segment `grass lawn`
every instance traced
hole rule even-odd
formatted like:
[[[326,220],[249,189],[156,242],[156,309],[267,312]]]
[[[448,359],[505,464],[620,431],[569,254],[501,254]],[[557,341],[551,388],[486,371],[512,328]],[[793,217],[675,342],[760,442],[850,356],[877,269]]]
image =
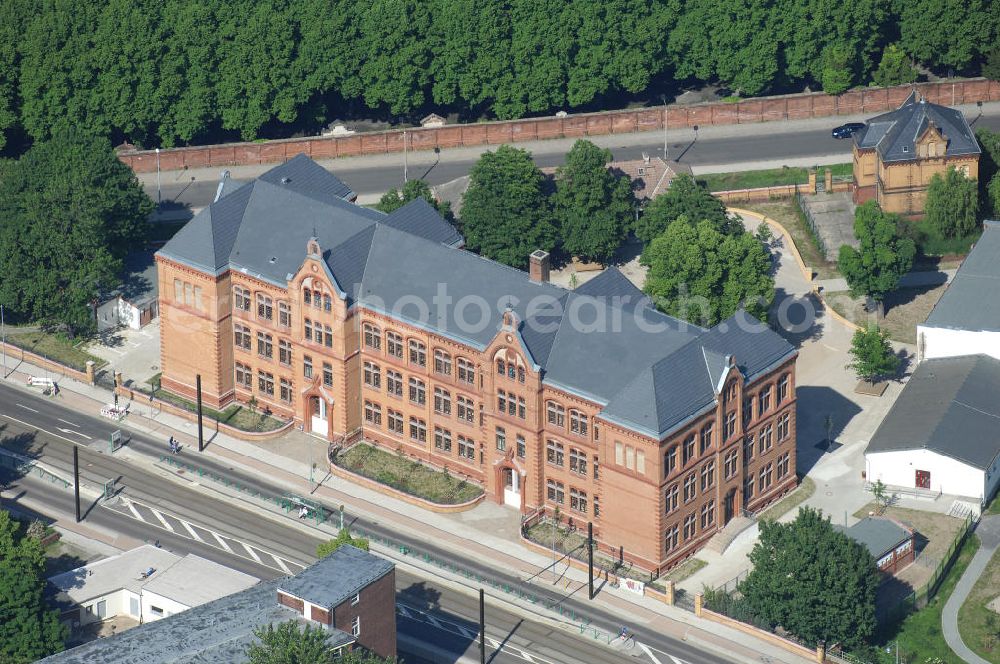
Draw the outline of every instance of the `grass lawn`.
[[[483,494],[482,488],[465,480],[454,477],[446,471],[438,471],[399,454],[391,453],[363,443],[359,443],[338,455],[336,461],[337,465],[396,489],[438,504],[458,504],[467,502]]]
[[[697,558],[689,558],[688,560],[673,569],[661,579],[668,580],[678,583],[690,577],[703,568],[709,563]]]
[[[983,513],[989,515],[1000,514],[1000,493],[998,493],[987,506]]]
[[[828,262],[815,239],[812,231],[798,210],[793,200],[784,200],[761,203],[752,203],[742,204],[738,206],[751,211],[766,215],[783,226],[791,234],[792,239],[806,266],[815,271],[817,279],[837,278],[841,276],[837,271],[835,263]]]
[[[580,561],[587,561],[585,522],[576,522],[581,526],[573,530],[561,525],[557,528],[551,520],[543,520],[535,523],[526,530],[525,535],[527,539],[550,550],[554,547],[559,555],[568,554]],[[610,570],[617,576],[631,578],[646,583],[650,581],[649,574],[634,568],[629,562],[623,567],[617,568],[617,559],[613,559],[604,553],[594,550],[595,578],[600,570]],[[665,587],[660,583],[653,583],[654,587],[661,592],[665,592]]]
[[[878,324],[889,333],[890,339],[909,344],[916,344],[916,326],[925,320],[948,286],[947,285],[900,289],[888,295],[885,304],[885,316]],[[864,311],[864,300],[850,297],[847,291],[824,292],[824,301],[841,315],[855,323],[863,326],[869,322],[875,322],[875,316]]]
[[[781,499],[763,511],[757,518],[775,521],[795,508],[814,494],[816,487],[815,483],[810,477],[805,477],[801,479],[799,486]]]
[[[808,183],[808,169],[804,167],[782,167],[774,169],[725,173],[707,174],[698,176],[696,180],[702,183],[711,191],[720,191]],[[830,168],[834,177],[852,175],[852,163],[832,165],[827,167],[818,167],[818,178],[824,178],[825,168]]]
[[[8,330],[6,338],[9,343],[80,371],[86,371],[86,361],[93,361],[96,369],[102,367],[107,363],[102,359],[78,348],[88,340],[80,336],[75,340],[69,339],[64,333],[58,332],[33,331],[19,332],[15,329]]]
[[[958,623],[963,640],[967,646],[989,662],[1000,662],[1000,616],[986,605],[1000,594],[1000,553],[995,552],[986,568],[973,587],[966,601],[960,609]]]
[[[895,662],[895,651],[886,654],[885,649],[898,640],[899,652],[902,661],[911,662],[940,662],[944,664],[962,664],[962,660],[952,652],[945,642],[942,633],[942,611],[958,580],[964,572],[979,546],[979,540],[975,537],[968,537],[962,547],[954,565],[944,579],[937,594],[926,607],[910,615],[901,622],[881,634],[879,640],[879,662],[890,664]]]
[[[914,222],[907,222],[918,249],[919,255],[931,257],[944,256],[966,255],[972,246],[978,239],[981,234],[978,230],[968,236],[956,238],[942,238],[928,223],[925,218]]]
[[[272,431],[281,427],[285,422],[273,417],[265,415],[258,410],[252,414],[245,406],[238,404],[232,404],[223,411],[219,411],[203,405],[203,416],[245,431]],[[159,399],[192,412],[197,412],[197,408],[195,403],[180,396],[161,389],[154,394]]]

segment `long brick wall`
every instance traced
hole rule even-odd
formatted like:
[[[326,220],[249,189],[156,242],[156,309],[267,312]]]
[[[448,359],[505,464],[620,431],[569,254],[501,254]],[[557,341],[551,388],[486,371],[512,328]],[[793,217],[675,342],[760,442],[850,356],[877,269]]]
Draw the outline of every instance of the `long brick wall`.
[[[737,103],[716,102],[694,105],[613,111],[553,117],[411,129],[405,130],[406,150],[424,150],[639,132],[662,129],[664,120],[668,128],[739,124],[863,113],[881,113],[898,107],[914,87],[930,101],[950,106],[977,102],[1000,101],[1000,83],[980,78],[882,88],[869,88],[832,96],[819,92],[748,99]],[[282,162],[300,153],[318,159],[402,152],[404,148],[404,129],[336,137],[319,137],[225,144],[160,150],[159,158],[160,170],[272,163]],[[119,158],[137,172],[154,172],[158,165],[154,150],[121,153]]]

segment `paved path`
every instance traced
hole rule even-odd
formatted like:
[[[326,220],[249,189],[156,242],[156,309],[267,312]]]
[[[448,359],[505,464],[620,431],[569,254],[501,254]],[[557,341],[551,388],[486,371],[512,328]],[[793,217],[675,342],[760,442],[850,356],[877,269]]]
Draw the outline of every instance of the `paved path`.
[[[942,614],[942,629],[946,643],[957,655],[970,664],[991,664],[977,655],[964,644],[958,626],[958,614],[972,588],[1000,545],[1000,515],[984,516],[975,532],[982,543],[945,605]]]

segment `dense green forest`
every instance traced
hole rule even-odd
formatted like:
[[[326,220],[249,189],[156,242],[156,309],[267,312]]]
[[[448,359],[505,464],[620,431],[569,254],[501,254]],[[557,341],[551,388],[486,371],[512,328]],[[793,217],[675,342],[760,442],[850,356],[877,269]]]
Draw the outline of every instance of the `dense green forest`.
[[[720,84],[736,95],[823,88],[833,92],[879,80],[902,67],[901,80],[912,74],[905,59],[937,71],[977,75],[1000,31],[1000,4],[987,0],[664,0],[19,0],[0,0],[0,142],[15,153],[66,124],[148,147],[314,133],[333,117],[412,121],[430,109],[460,113],[463,119],[518,117],[555,111],[619,106],[628,101],[656,104],[699,82]]]

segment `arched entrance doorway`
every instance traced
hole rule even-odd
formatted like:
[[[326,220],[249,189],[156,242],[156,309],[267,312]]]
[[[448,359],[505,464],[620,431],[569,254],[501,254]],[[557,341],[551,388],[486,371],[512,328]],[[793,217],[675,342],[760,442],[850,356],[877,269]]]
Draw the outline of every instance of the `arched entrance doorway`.
[[[312,433],[319,435],[325,438],[329,436],[329,406],[326,400],[319,396],[313,396],[309,398],[310,422],[310,429]]]
[[[510,506],[521,509],[521,496],[522,484],[520,475],[516,469],[509,467],[501,468],[501,479],[503,495],[503,505]]]

